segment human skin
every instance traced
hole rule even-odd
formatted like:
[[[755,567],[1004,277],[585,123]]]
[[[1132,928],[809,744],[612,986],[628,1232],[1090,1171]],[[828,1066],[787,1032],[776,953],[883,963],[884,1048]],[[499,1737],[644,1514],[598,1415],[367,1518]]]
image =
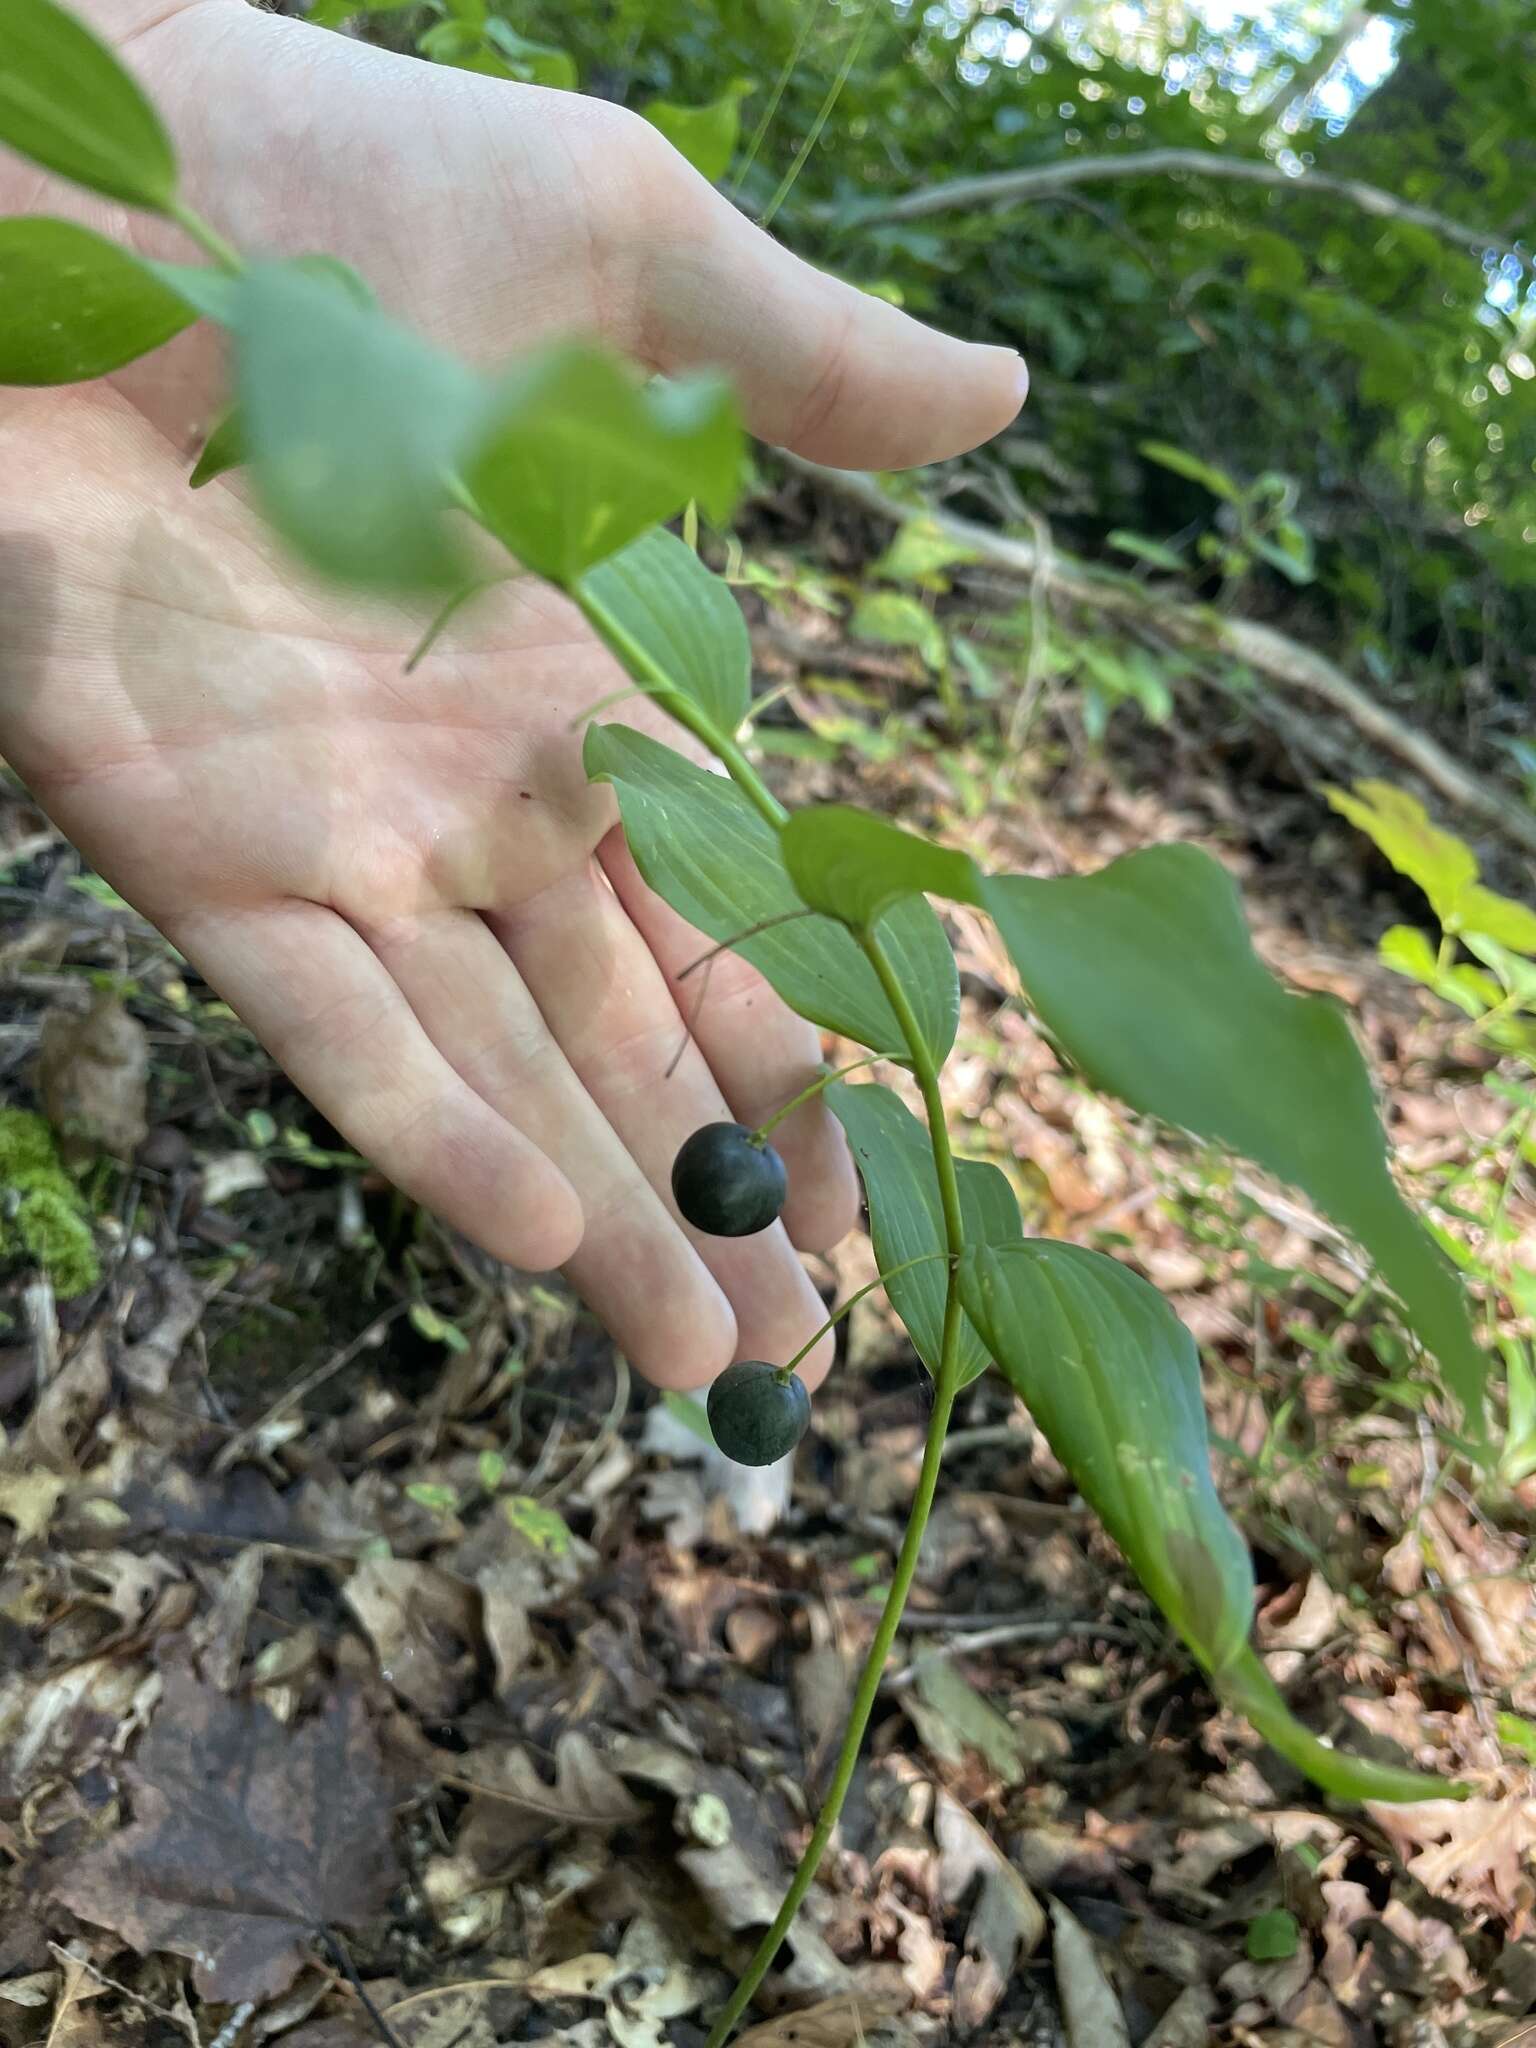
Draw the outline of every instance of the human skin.
[[[611,791],[586,785],[580,759],[582,716],[625,681],[568,603],[531,577],[510,580],[469,609],[410,676],[402,665],[424,622],[413,609],[321,588],[287,558],[249,510],[238,474],[189,496],[186,470],[219,405],[219,343],[201,327],[117,377],[62,391],[0,391],[0,751],[93,865],[189,958],[337,1129],[395,1183],[496,1256],[527,1269],[561,1268],[641,1373],[664,1387],[700,1387],[736,1357],[789,1357],[824,1313],[794,1250],[826,1248],[854,1222],[857,1186],[839,1129],[818,1101],[776,1131],[792,1189],[783,1222],[749,1240],[707,1240],[681,1225],[667,1191],[673,1154],[697,1125],[729,1117],[753,1126],[815,1076],[818,1038],[734,955],[715,963],[702,1003],[676,977],[707,945],[643,885],[623,844]],[[243,250],[333,252],[369,278],[389,312],[487,368],[553,335],[591,334],[662,372],[709,364],[733,375],[752,432],[826,463],[890,469],[955,455],[1005,427],[1025,395],[1018,357],[943,337],[801,263],[748,223],[641,120],[608,104],[419,63],[226,0],[74,0],[149,89],[178,145],[188,200]],[[0,151],[0,212],[66,212],[157,256],[194,258],[177,230],[66,190]],[[642,699],[603,714],[679,741]],[[832,1355],[825,1341],[802,1368],[815,1385]]]

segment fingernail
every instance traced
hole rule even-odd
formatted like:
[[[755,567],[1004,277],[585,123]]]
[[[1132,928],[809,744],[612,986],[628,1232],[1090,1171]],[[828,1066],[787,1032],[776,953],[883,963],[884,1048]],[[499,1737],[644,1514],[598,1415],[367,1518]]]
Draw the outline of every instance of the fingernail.
[[[1022,407],[1027,399],[1030,387],[1030,377],[1028,365],[1020,355],[1017,359],[1017,392],[1018,404]]]

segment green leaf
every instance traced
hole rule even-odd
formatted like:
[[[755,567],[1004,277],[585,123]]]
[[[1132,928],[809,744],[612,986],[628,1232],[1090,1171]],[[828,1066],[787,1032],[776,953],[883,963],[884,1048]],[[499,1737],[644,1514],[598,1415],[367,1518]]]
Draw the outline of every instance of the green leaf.
[[[887,581],[918,584],[924,587],[943,587],[943,572],[954,565],[976,562],[979,558],[972,547],[949,536],[931,518],[915,517],[906,520],[882,555],[871,566],[870,573]]]
[[[899,591],[876,591],[863,596],[856,608],[848,629],[854,638],[883,645],[915,648],[932,670],[942,670],[946,663],[947,643],[943,630],[932,613],[916,598]]]
[[[564,1556],[570,1548],[572,1536],[569,1526],[558,1512],[544,1506],[530,1496],[515,1495],[502,1497],[500,1505],[507,1522],[536,1549],[557,1557]]]
[[[189,479],[190,488],[197,489],[246,461],[247,453],[244,426],[238,408],[230,408],[217,421],[204,444]]]
[[[1252,1647],[1246,1647],[1216,1682],[1221,1697],[1243,1716],[1274,1749],[1334,1797],[1355,1802],[1371,1799],[1403,1804],[1429,1798],[1458,1799],[1468,1797],[1470,1786],[1393,1765],[1381,1764],[1340,1751],[1311,1733],[1293,1714]]]
[[[1227,473],[1190,452],[1160,441],[1146,441],[1140,444],[1140,452],[1150,460],[1169,470],[1201,485],[1217,497],[1233,503],[1243,496],[1241,488]]]
[[[1174,548],[1158,540],[1124,529],[1116,529],[1107,534],[1107,545],[1157,567],[1177,573],[1186,573],[1188,565]]]
[[[1510,1712],[1502,1711],[1496,1715],[1496,1729],[1500,1743],[1524,1757],[1530,1763],[1536,1766],[1536,1723]]]
[[[1323,792],[1333,809],[1370,837],[1394,868],[1416,883],[1425,893],[1442,924],[1451,927],[1462,894],[1477,881],[1479,870],[1475,856],[1462,840],[1433,826],[1421,802],[1384,781],[1364,780],[1355,784],[1353,793],[1327,786]]]
[[[714,1440],[705,1406],[694,1397],[671,1390],[663,1390],[661,1396],[663,1404],[678,1421],[705,1444],[713,1448]]]
[[[234,332],[240,320],[245,286],[244,278],[210,266],[145,261],[145,268],[177,294],[198,314]],[[353,304],[370,309],[377,303],[369,284],[350,266],[324,253],[306,253],[291,259],[285,266],[340,289]]]
[[[169,212],[176,202],[178,171],[172,145],[153,107],[110,50],[73,15],[49,0],[0,0],[0,142],[45,168],[97,193],[157,212]]]
[[[890,1089],[874,1082],[851,1086],[840,1082],[827,1090],[827,1103],[844,1127],[865,1189],[877,1267],[892,1274],[885,1288],[923,1363],[934,1373],[938,1371],[947,1286],[945,1265],[937,1263],[896,1274],[893,1269],[907,1260],[946,1253],[947,1243],[939,1185],[927,1130]],[[1022,1229],[1018,1205],[1008,1181],[996,1166],[959,1160],[957,1174],[967,1243],[1005,1246],[1021,1241]],[[978,1332],[967,1321],[959,1335],[960,1383],[969,1382],[985,1370],[991,1356]]]
[[[510,374],[498,395],[493,422],[466,463],[465,480],[487,526],[523,564],[567,588],[585,571],[694,499],[720,523],[730,515],[739,487],[744,444],[729,386],[720,378],[705,374],[642,388],[626,364],[590,347],[567,344],[545,351]]]
[[[937,846],[870,813],[849,806],[808,807],[792,813],[782,830],[784,859],[802,901],[863,931],[869,931],[896,902],[925,892],[974,902],[978,883],[977,871],[967,855]]]
[[[1246,1936],[1246,1955],[1253,1961],[1285,1960],[1295,1955],[1299,1945],[1299,1925],[1294,1914],[1285,1909],[1275,1909],[1258,1915],[1249,1923]]]
[[[1475,1342],[1464,1298],[1450,1267],[1395,1189],[1368,1072],[1343,1011],[1325,998],[1292,996],[1268,974],[1253,951],[1232,880],[1214,860],[1190,846],[1162,846],[1122,858],[1094,875],[1047,880],[1007,877],[986,881],[982,890],[1037,1013],[1088,1079],[1134,1107],[1228,1146],[1303,1190],[1366,1247],[1440,1365],[1475,1437],[1482,1437],[1485,1361]]]
[[[583,575],[577,592],[587,615],[632,674],[649,688],[657,675],[690,699],[718,735],[730,739],[746,714],[750,699],[751,648],[745,621],[730,588],[703,565],[690,547],[670,532],[659,528],[645,534]]]
[[[1378,944],[1378,954],[1383,964],[1399,974],[1432,988],[1437,987],[1440,973],[1436,950],[1426,934],[1413,926],[1394,925],[1383,934]]]
[[[656,98],[641,106],[639,112],[713,185],[724,177],[738,146],[740,127],[740,101],[757,89],[755,80],[738,78],[715,100],[702,106],[686,106]]]
[[[485,22],[484,35],[514,80],[557,90],[575,91],[578,83],[577,66],[571,54],[561,47],[529,39],[516,31],[506,21],[492,17]]]
[[[968,1316],[1044,1432],[1050,1444],[1164,1613],[1208,1670],[1219,1673],[1239,1654],[1250,1625],[1254,1585],[1247,1548],[1219,1502],[1212,1480],[1198,1355],[1193,1340],[1156,1289],[1111,1258],[1073,1245],[1034,1240],[1011,1246],[970,1248],[961,1266],[962,1299]]]
[[[466,579],[466,566],[445,519],[448,478],[486,416],[488,389],[467,368],[294,263],[254,269],[242,286],[237,329],[237,388],[256,490],[270,520],[303,558],[321,572],[360,587],[397,593],[450,588]]]
[[[724,944],[771,918],[792,918],[734,944],[794,1009],[812,1021],[881,1053],[905,1059],[907,1043],[872,969],[850,934],[829,919],[806,914],[785,867],[779,834],[728,779],[700,768],[658,742],[619,724],[590,727],[583,752],[587,774],[615,786],[629,846],[648,884],[702,933]],[[929,905],[915,900],[892,913],[881,935],[905,986],[910,990],[928,1044],[949,1049],[958,1015],[958,984],[952,951]],[[708,1001],[705,969],[699,970],[696,1000]]]
[[[120,246],[75,223],[39,216],[0,219],[0,384],[38,386],[64,384],[98,378],[154,350],[190,325],[195,317],[184,302]]]
[[[212,320],[232,331],[236,326],[242,301],[243,280],[223,270],[204,265],[146,261],[145,266],[163,285],[175,292],[195,315]]]

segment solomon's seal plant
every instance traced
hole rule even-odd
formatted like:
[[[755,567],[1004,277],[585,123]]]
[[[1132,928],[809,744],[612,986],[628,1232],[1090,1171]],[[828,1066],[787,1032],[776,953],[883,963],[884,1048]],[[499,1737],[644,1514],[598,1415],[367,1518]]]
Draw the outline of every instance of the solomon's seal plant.
[[[1486,1468],[1485,1366],[1452,1268],[1394,1186],[1369,1076],[1343,1013],[1326,999],[1288,994],[1257,961],[1228,875],[1195,848],[1164,844],[1062,880],[982,872],[971,859],[847,806],[784,811],[739,742],[751,692],[748,632],[731,593],[663,523],[693,504],[723,522],[736,502],[743,450],[729,389],[710,376],[650,385],[595,347],[559,345],[487,378],[380,314],[365,281],[325,256],[248,263],[180,198],[175,151],[152,107],[107,51],[51,0],[0,0],[0,141],[91,189],[178,222],[211,259],[207,267],[152,264],[70,222],[35,218],[0,221],[0,380],[55,384],[108,373],[203,317],[229,331],[233,398],[191,480],[244,460],[264,515],[308,566],[354,586],[418,598],[443,616],[486,580],[461,543],[466,518],[574,601],[639,689],[719,760],[723,777],[634,729],[593,723],[584,741],[587,773],[614,788],[631,851],[649,885],[710,940],[735,947],[807,1019],[909,1069],[926,1111],[921,1121],[884,1085],[829,1077],[823,1084],[863,1175],[878,1271],[934,1386],[917,1490],[826,1801],[779,1914],[714,2026],[709,2048],[721,2047],[776,1953],[835,1827],[913,1576],[957,1392],[989,1366],[1002,1370],[1216,1692],[1331,1794],[1350,1799],[1446,1796],[1445,1783],[1339,1753],[1296,1721],[1249,1643],[1254,1593],[1248,1550],[1213,1488],[1196,1345],[1157,1291],[1112,1257],[1028,1236],[1003,1173],[955,1157],[939,1090],[960,1007],[955,958],[930,898],[963,904],[993,920],[1029,1004],[1066,1060],[1101,1090],[1250,1159],[1305,1192],[1374,1260],[1460,1414],[1454,1450]],[[783,1195],[763,1134],[726,1127],[692,1139],[679,1163],[679,1200],[701,1229],[763,1228]],[[778,1455],[804,1428],[805,1395],[790,1362],[736,1366],[709,1404],[725,1449],[744,1458]]]

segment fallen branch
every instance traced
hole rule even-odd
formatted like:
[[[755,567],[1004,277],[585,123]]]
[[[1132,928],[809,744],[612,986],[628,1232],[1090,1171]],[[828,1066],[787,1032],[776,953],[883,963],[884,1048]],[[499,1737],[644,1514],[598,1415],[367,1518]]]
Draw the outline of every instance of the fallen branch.
[[[1317,171],[1290,174],[1272,163],[1195,149],[1163,148],[1119,155],[1065,160],[1014,171],[980,175],[917,189],[892,199],[819,209],[818,217],[833,224],[860,227],[924,218],[935,213],[1028,203],[1083,184],[1190,173],[1231,182],[1258,184],[1302,195],[1334,197],[1374,217],[1419,226],[1479,254],[1492,249],[1506,254],[1514,247],[1507,236],[1490,229],[1473,227],[1364,182]]]
[[[954,514],[914,507],[897,500],[870,474],[830,469],[781,450],[778,457],[791,469],[898,525],[919,513],[990,566],[1029,579],[1039,578],[1050,592],[1109,615],[1150,626],[1165,640],[1193,651],[1229,656],[1280,687],[1327,704],[1382,750],[1405,764],[1442,798],[1532,854],[1536,854],[1536,815],[1515,796],[1447,753],[1435,740],[1414,729],[1316,650],[1258,621],[1220,614],[1187,599],[1175,597],[1118,572],[1097,567],[1053,549],[1047,558],[1033,541],[1009,536]]]

